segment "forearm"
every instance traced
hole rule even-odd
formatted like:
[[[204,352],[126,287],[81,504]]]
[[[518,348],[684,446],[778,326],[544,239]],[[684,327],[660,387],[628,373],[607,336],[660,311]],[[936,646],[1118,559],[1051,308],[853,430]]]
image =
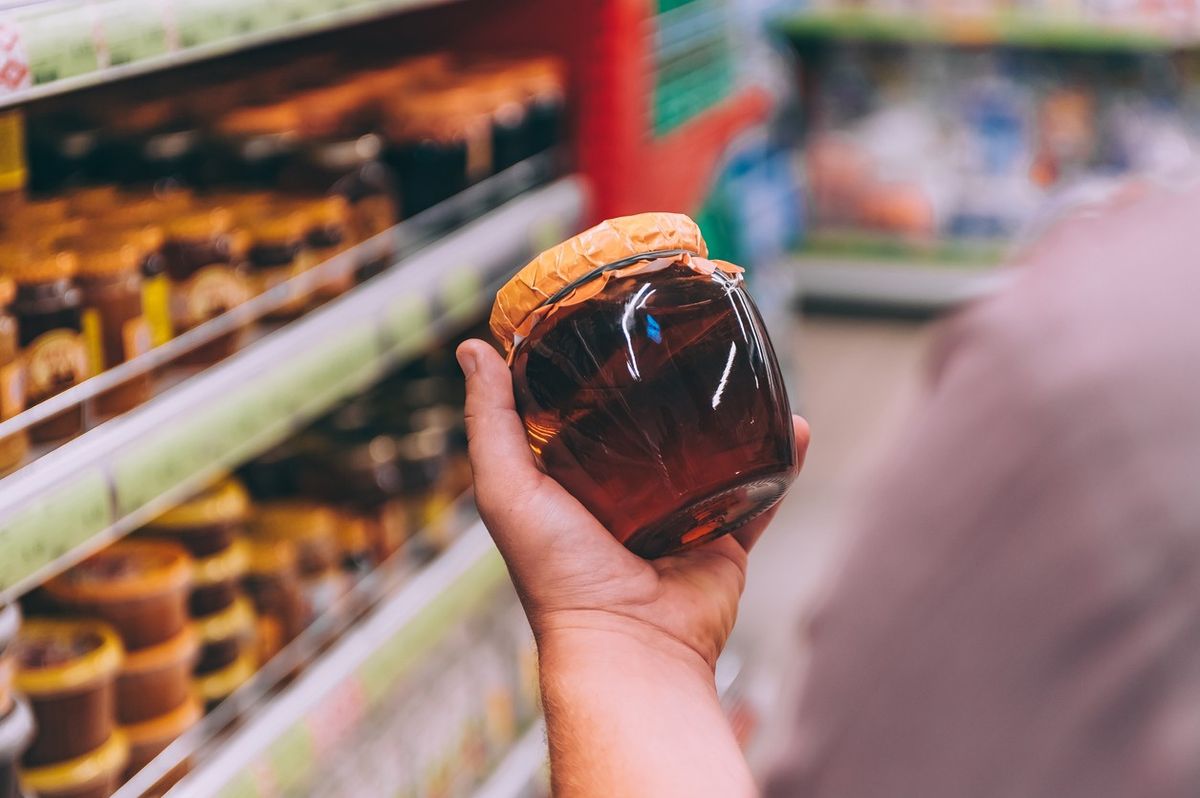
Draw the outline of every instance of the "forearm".
[[[736,798],[755,795],[754,783],[716,695],[711,666],[680,644],[655,644],[621,631],[564,630],[542,635],[539,641],[543,698],[546,712],[554,795],[560,798],[579,798],[646,795],[667,798],[671,796]]]

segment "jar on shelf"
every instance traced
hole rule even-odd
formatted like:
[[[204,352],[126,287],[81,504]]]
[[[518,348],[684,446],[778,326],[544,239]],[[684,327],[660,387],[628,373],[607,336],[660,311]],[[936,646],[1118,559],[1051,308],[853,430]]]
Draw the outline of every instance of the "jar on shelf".
[[[87,248],[80,251],[77,282],[82,292],[84,337],[88,347],[92,373],[97,374],[147,353],[152,344],[150,327],[144,311],[143,270],[147,252],[128,236],[92,237]],[[150,399],[152,387],[151,376],[143,373],[96,397],[94,407],[98,416],[103,417],[125,412]]]
[[[60,575],[46,582],[44,588],[48,597],[61,608],[85,616],[103,618],[119,633],[126,649],[136,651],[165,643],[181,633],[188,624],[187,606],[192,576],[192,562],[185,549],[173,542],[127,539],[109,546]]]
[[[16,285],[12,278],[6,275],[0,275],[0,421],[5,421],[14,417],[24,410],[26,405],[25,370],[21,354],[21,344],[18,331],[18,322],[13,310],[16,293]],[[28,452],[29,444],[28,430],[0,438],[0,473],[8,472],[21,464]]]
[[[191,678],[199,650],[199,644],[194,629],[189,625],[164,643],[127,653],[116,681],[116,710],[118,722],[124,726],[148,721],[177,709],[191,697]]]
[[[376,562],[383,562],[396,553],[411,534],[410,515],[401,493],[400,448],[395,437],[371,433],[368,425],[359,429],[345,431],[339,439],[327,441],[323,451],[305,462],[299,477],[301,495],[318,497],[337,509],[344,523],[361,523],[368,534]]]
[[[124,656],[120,640],[112,628],[100,622],[28,619],[23,626],[17,646],[18,675],[15,685],[30,700],[37,722],[37,735],[22,760],[26,768],[47,766],[85,756],[103,746],[115,731],[115,680]]]
[[[193,625],[201,645],[200,656],[193,671],[198,677],[225,670],[247,655],[256,656],[256,620],[252,604],[244,597],[239,594],[229,606],[215,613],[195,618]]]
[[[194,558],[204,558],[219,554],[231,548],[244,535],[246,522],[250,509],[250,500],[245,488],[236,480],[224,479],[157,517],[144,528],[144,534],[171,539],[183,545]]]
[[[458,497],[443,478],[447,459],[447,439],[444,431],[435,427],[408,434],[398,441],[402,492],[411,529],[420,533],[424,542],[439,550],[445,548],[450,542],[449,508]]]
[[[353,242],[357,244],[387,231],[399,221],[396,180],[390,168],[383,162],[383,140],[371,131],[370,96],[351,85],[316,90],[303,94],[295,100],[299,109],[300,126],[297,131],[299,146],[297,157],[281,175],[281,184],[286,190],[299,195],[330,194],[343,197],[350,206],[349,226]],[[377,251],[362,264],[365,278],[377,273],[394,261],[395,251],[389,242],[377,243]]]
[[[113,732],[107,741],[97,749],[74,759],[42,767],[22,769],[21,783],[40,798],[101,798],[112,795],[120,785],[129,760],[129,743],[123,732],[119,730]]]
[[[493,170],[491,121],[487,109],[482,106],[475,91],[468,86],[430,88],[395,98],[384,109],[383,125],[388,141],[387,160],[398,176],[404,216],[411,217],[451,197],[491,174]]]
[[[529,113],[528,119],[529,145],[527,157],[551,150],[562,142],[566,126],[566,84],[565,67],[561,60],[552,56],[523,58],[510,69],[515,81],[527,98]]]
[[[309,227],[303,214],[284,208],[283,212],[264,210],[257,213],[247,226],[250,242],[247,263],[247,270],[253,293],[259,294],[273,289],[305,271],[310,264],[304,241]],[[272,318],[292,318],[301,314],[311,301],[311,291],[293,294],[285,303],[268,315]]]
[[[260,617],[274,618],[280,630],[283,643],[290,642],[302,632],[310,620],[310,615],[304,595],[295,542],[286,539],[250,540],[247,546],[249,554],[248,568],[243,584]]]
[[[170,712],[132,724],[123,726],[122,730],[129,743],[129,758],[121,781],[127,781],[144,768],[174,741],[198,723],[203,718],[203,708],[198,698],[189,693],[185,701]],[[186,774],[187,767],[173,769],[163,780],[155,784],[155,790],[168,789]]]
[[[253,295],[245,264],[249,241],[245,233],[233,227],[233,215],[228,209],[220,207],[195,211],[169,220],[163,251],[165,271],[170,281],[170,301],[172,326],[176,336],[221,315],[247,301]],[[183,358],[189,364],[208,365],[227,357],[239,348],[245,330],[236,329],[202,346]]]
[[[241,584],[248,565],[248,552],[244,542],[239,539],[223,551],[195,561],[193,567],[193,584],[189,602],[189,611],[194,618],[209,616],[224,611],[234,604],[242,594]]]
[[[252,538],[257,541],[288,541],[295,545],[306,602],[313,618],[323,616],[344,595],[349,586],[349,581],[341,569],[340,552],[337,537],[337,515],[331,507],[311,501],[296,499],[259,502],[249,523]]]
[[[313,265],[321,265],[345,251],[353,244],[352,219],[348,202],[341,195],[304,200],[301,212],[306,216],[305,245]],[[331,300],[354,287],[356,276],[354,271],[348,269],[340,276],[321,280],[315,288],[314,299],[318,302]]]
[[[759,313],[744,288],[740,267],[707,258],[707,247],[694,221],[676,214],[647,214],[608,221],[540,255],[498,293],[490,325],[511,363],[516,403],[539,466],[571,493],[621,542],[640,556],[656,557],[708,541],[741,527],[777,504],[797,475],[799,466],[788,399],[779,367]]]
[[[214,180],[222,185],[238,186],[253,190],[274,189],[278,187],[283,170],[296,157],[297,147],[298,110],[294,103],[284,101],[270,104],[245,106],[232,109],[216,119],[215,128],[217,137],[215,167],[218,173]]]
[[[19,339],[26,369],[25,382],[26,404],[31,407],[83,382],[92,375],[83,332],[83,313],[82,292],[75,281],[79,261],[73,252],[43,252],[27,249],[18,249],[4,254],[8,270],[16,283],[16,296],[11,307],[17,316]],[[83,428],[82,406],[77,405],[33,426],[29,434],[34,441],[57,441],[79,434]]]

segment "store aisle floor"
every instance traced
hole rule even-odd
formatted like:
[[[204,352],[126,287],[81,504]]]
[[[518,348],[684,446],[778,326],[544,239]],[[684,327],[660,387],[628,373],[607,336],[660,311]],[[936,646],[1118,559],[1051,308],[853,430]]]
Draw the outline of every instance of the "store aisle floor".
[[[803,617],[817,595],[867,469],[898,428],[917,388],[933,325],[916,322],[817,316],[797,321],[791,346],[801,378],[795,409],[810,420],[813,438],[804,472],[751,559],[749,579],[731,649],[743,657],[748,671],[748,685],[760,705],[779,707],[778,690],[802,663],[800,636]],[[751,753],[753,763],[759,766],[778,736],[778,724],[787,720],[775,713],[761,719],[765,724]]]

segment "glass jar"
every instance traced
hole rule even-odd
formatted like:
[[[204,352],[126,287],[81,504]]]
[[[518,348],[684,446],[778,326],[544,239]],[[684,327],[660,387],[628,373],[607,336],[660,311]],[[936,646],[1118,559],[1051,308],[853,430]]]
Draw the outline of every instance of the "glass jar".
[[[147,253],[125,236],[89,239],[89,248],[81,251],[77,282],[83,293],[83,330],[89,353],[92,373],[96,374],[144,354],[151,348],[151,332],[143,309],[143,282],[142,267]],[[150,375],[143,373],[96,397],[94,404],[97,414],[102,417],[126,412],[150,398],[152,385]]]
[[[304,257],[307,226],[306,219],[301,213],[285,210],[281,213],[265,209],[254,217],[247,227],[250,243],[247,261],[247,271],[253,293],[258,294],[273,289],[303,272],[308,265]],[[311,293],[296,293],[276,310],[268,314],[268,318],[294,318],[302,313],[310,301]]]
[[[426,89],[396,98],[384,108],[384,127],[388,140],[387,160],[398,176],[404,216],[411,217],[451,197],[489,175],[493,171],[491,122],[488,112],[481,106],[474,90],[467,86]]]
[[[707,248],[695,223],[676,214],[645,214],[610,220],[545,253],[522,270],[498,295],[490,326],[510,358],[517,406],[540,468],[566,488],[621,542],[642,557],[658,557],[739,529],[778,502],[797,475],[799,466],[788,399],[772,346],[737,266],[707,259]]]
[[[216,173],[213,178],[214,182],[256,190],[278,188],[282,172],[296,156],[297,148],[298,109],[293,102],[280,102],[271,104],[248,106],[233,109],[219,118],[215,125],[218,139],[214,161]]]
[[[353,243],[358,244],[390,229],[399,219],[396,180],[390,168],[383,163],[383,141],[369,130],[373,127],[371,98],[369,94],[352,84],[307,92],[296,99],[300,120],[298,157],[281,176],[281,184],[285,190],[298,194],[329,194],[341,196],[348,202],[350,211],[349,225]],[[394,260],[395,250],[385,241],[361,266],[364,278],[378,273]]]
[[[14,417],[24,410],[26,405],[25,384],[25,372],[20,355],[20,341],[18,331],[18,322],[12,310],[16,294],[16,285],[12,278],[0,275],[0,422]],[[0,474],[9,471],[21,464],[28,451],[29,439],[27,430],[0,438]]]
[[[306,251],[313,266],[320,265],[342,253],[352,245],[350,207],[343,196],[332,196],[312,199],[303,203],[302,210],[307,219],[305,238]],[[321,280],[314,291],[314,298],[317,303],[332,299],[351,289],[354,285],[356,276],[354,272],[348,269],[340,275]]]
[[[15,254],[10,270],[17,287],[13,309],[18,317],[19,339],[26,366],[26,405],[33,406],[78,384],[91,375],[83,329],[82,293],[75,281],[79,259],[71,252],[41,252],[26,250]],[[56,441],[74,436],[83,430],[82,406],[77,405],[33,426],[29,434],[34,441]]]
[[[170,283],[171,322],[175,334],[185,332],[234,308],[248,300],[252,293],[245,262],[249,241],[243,231],[233,229],[233,214],[227,209],[218,207],[194,211],[174,218],[167,225],[167,234],[163,249],[164,267]],[[244,330],[238,329],[196,349],[180,360],[193,365],[211,365],[239,349]]]

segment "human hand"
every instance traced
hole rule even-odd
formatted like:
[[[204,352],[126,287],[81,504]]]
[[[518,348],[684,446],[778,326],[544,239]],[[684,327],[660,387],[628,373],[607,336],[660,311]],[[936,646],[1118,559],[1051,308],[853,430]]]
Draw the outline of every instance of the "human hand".
[[[507,564],[535,634],[543,650],[564,639],[603,638],[607,647],[614,639],[686,660],[689,667],[711,673],[734,625],[746,574],[748,552],[774,515],[774,509],[735,534],[650,562],[627,551],[567,490],[537,469],[520,416],[516,413],[510,369],[500,355],[481,340],[462,343],[456,353],[467,379],[466,417],[478,509]],[[795,417],[795,434],[801,463],[809,444],[809,427],[803,419]]]

